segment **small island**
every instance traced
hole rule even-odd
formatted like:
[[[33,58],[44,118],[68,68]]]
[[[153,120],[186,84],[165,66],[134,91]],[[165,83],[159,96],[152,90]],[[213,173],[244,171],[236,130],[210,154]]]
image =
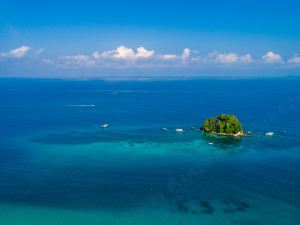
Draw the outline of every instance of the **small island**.
[[[204,132],[217,135],[226,136],[232,136],[237,137],[244,136],[248,136],[248,134],[243,131],[243,127],[236,116],[235,115],[223,114],[222,114],[218,116],[218,117],[206,119],[203,124],[202,128]]]

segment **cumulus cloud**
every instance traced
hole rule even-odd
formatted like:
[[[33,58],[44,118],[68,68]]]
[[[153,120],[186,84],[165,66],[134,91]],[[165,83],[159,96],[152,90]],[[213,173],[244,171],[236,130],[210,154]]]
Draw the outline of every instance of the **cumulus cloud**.
[[[217,55],[215,59],[216,61],[217,62],[226,64],[229,63],[234,63],[238,61],[238,55],[234,53],[231,53],[227,54],[221,54]]]
[[[253,61],[253,59],[251,55],[249,54],[243,55],[241,56],[236,53],[227,53],[229,54],[223,53],[223,54],[215,52],[213,52],[209,54],[209,58],[212,58],[213,60],[214,61],[221,64],[229,64],[240,63],[245,64],[254,62]]]
[[[21,58],[26,55],[26,54],[31,48],[28,46],[21,46],[21,47],[14,49],[8,52],[1,53],[2,58],[3,57],[12,58]]]
[[[300,56],[295,56],[293,57],[289,59],[288,58],[288,63],[293,64],[300,64]]]
[[[98,51],[88,54],[67,55],[54,58],[50,58],[43,54],[44,50],[43,48],[37,49],[32,49],[26,45],[7,52],[0,53],[0,62],[5,62],[7,58],[22,58],[27,54],[32,57],[25,57],[29,60],[39,60],[39,62],[45,65],[58,66],[58,68],[93,68],[97,69],[104,68],[149,68],[160,67],[164,68],[171,67],[189,68],[188,67],[200,68],[222,65],[226,65],[226,68],[233,68],[236,66],[245,66],[249,64],[263,67],[266,63],[282,64],[285,62],[280,55],[270,51],[263,55],[261,59],[255,59],[249,54],[240,54],[232,52],[226,53],[212,52],[207,55],[201,55],[199,51],[186,48],[183,49],[181,53],[174,54],[170,53],[157,53],[153,50],[149,50],[142,46],[135,49],[122,45],[112,50]],[[296,55],[288,59],[286,62],[290,64],[300,64],[300,56]]]
[[[147,50],[143,47],[139,47],[138,49],[137,47],[137,51],[135,55],[136,58],[148,58],[153,56],[154,55],[154,51],[149,51]]]
[[[144,47],[140,47],[136,49],[136,51],[131,48],[128,48],[122,45],[113,50],[101,52],[95,52],[91,55],[96,59],[108,59],[127,60],[131,60],[144,59],[152,57],[155,53],[154,51],[145,49]]]
[[[271,51],[268,52],[264,55],[262,57],[263,62],[271,64],[277,64],[275,63],[283,64],[284,62],[281,56],[280,55],[275,53]]]
[[[212,52],[205,56],[201,56],[197,50],[192,50],[188,48],[184,48],[181,54],[158,54],[153,50],[148,50],[142,46],[135,49],[121,45],[115,49],[104,51],[96,51],[89,55],[84,55],[80,54],[72,56],[66,56],[60,57],[64,65],[101,68],[131,68],[136,67],[140,68],[165,67],[186,67],[190,66],[194,67],[206,65],[212,65],[221,64],[233,67],[236,65],[244,65],[253,64],[260,61],[255,59],[249,54],[241,55],[233,52],[227,53]],[[262,57],[264,63],[284,63],[284,61],[280,55],[270,51],[263,56]],[[300,57],[296,56],[288,60],[289,63],[299,63]]]
[[[188,61],[190,58],[191,54],[191,50],[189,48],[185,48],[184,50],[183,48],[183,51],[181,55],[171,54],[163,54],[158,56],[157,58],[160,59],[171,61],[178,60],[182,60],[184,62]]]
[[[241,56],[239,60],[240,60],[241,63],[247,63],[245,64],[249,63],[252,63],[254,61],[251,55],[250,54],[246,54],[246,55]]]
[[[127,70],[135,73],[139,73],[144,70],[144,74],[162,71],[170,71],[170,74],[177,71],[181,73],[186,72],[191,72],[199,74],[206,72],[220,71],[221,74],[231,74],[232,71],[241,71],[247,73],[262,71],[275,70],[299,72],[300,64],[300,55],[295,54],[284,59],[280,54],[270,51],[261,56],[253,57],[249,54],[242,54],[238,52],[231,51],[227,52],[213,52],[206,54],[194,49],[187,48],[177,49],[170,51],[153,50],[149,48],[141,46],[137,48],[133,48],[122,45],[115,48],[89,52],[78,52],[78,54],[69,54],[53,56],[47,54],[43,48],[32,48],[25,45],[15,49],[4,51],[0,51],[0,71],[11,71],[11,67],[21,72],[28,70],[28,72],[41,71],[49,71],[67,73],[73,74],[74,72],[80,74],[105,74],[106,72],[119,73],[124,70],[124,75]]]
[[[90,58],[89,56],[85,55],[77,55],[73,56],[64,56],[60,58],[63,60],[64,65],[71,66],[79,66],[90,67],[95,65],[95,61],[91,59]]]
[[[183,51],[182,55],[182,59],[185,60],[189,59],[191,52],[191,50],[187,48],[186,47]]]
[[[167,60],[173,60],[177,59],[177,55],[175,54],[163,54],[161,57],[162,59]]]
[[[117,50],[108,51],[101,53],[101,56],[104,58],[114,58],[119,59],[130,60],[134,59],[135,55],[135,53],[133,49],[125,47],[126,46],[121,46],[116,49]]]

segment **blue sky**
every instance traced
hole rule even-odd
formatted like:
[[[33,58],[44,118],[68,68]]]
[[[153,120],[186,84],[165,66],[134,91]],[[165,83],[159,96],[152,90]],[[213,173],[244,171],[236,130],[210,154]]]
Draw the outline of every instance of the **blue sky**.
[[[237,0],[225,1],[218,0],[212,1],[194,1],[190,0],[180,1],[112,1],[93,1],[89,0],[81,1],[34,1],[0,0],[0,76],[13,77],[38,77],[97,78],[132,77],[136,78],[151,77],[240,76],[273,76],[300,75],[300,26],[300,2],[295,0],[275,1],[258,0],[246,1]]]

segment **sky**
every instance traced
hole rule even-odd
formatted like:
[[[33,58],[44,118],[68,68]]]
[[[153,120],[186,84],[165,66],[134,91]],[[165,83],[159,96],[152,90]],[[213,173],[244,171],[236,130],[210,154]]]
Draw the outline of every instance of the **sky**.
[[[243,0],[199,0],[171,1],[159,0],[146,1],[138,0],[119,1],[115,0],[55,1],[46,0],[40,1],[0,0],[0,77],[20,77],[98,79],[133,78],[137,79],[156,78],[216,77],[279,76],[300,76],[300,2],[296,0]]]

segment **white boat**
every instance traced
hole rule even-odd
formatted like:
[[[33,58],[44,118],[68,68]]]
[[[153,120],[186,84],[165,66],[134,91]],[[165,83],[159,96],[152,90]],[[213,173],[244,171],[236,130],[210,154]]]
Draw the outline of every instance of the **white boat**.
[[[102,124],[101,127],[101,128],[105,128],[109,127],[109,124],[105,123],[106,124]]]
[[[181,133],[185,131],[181,128],[177,128],[175,131],[179,133]]]
[[[168,128],[161,128],[162,131],[168,131]]]
[[[268,132],[264,135],[269,136],[273,136],[274,134],[274,132]]]
[[[212,142],[207,143],[210,145],[214,145],[214,143]]]

